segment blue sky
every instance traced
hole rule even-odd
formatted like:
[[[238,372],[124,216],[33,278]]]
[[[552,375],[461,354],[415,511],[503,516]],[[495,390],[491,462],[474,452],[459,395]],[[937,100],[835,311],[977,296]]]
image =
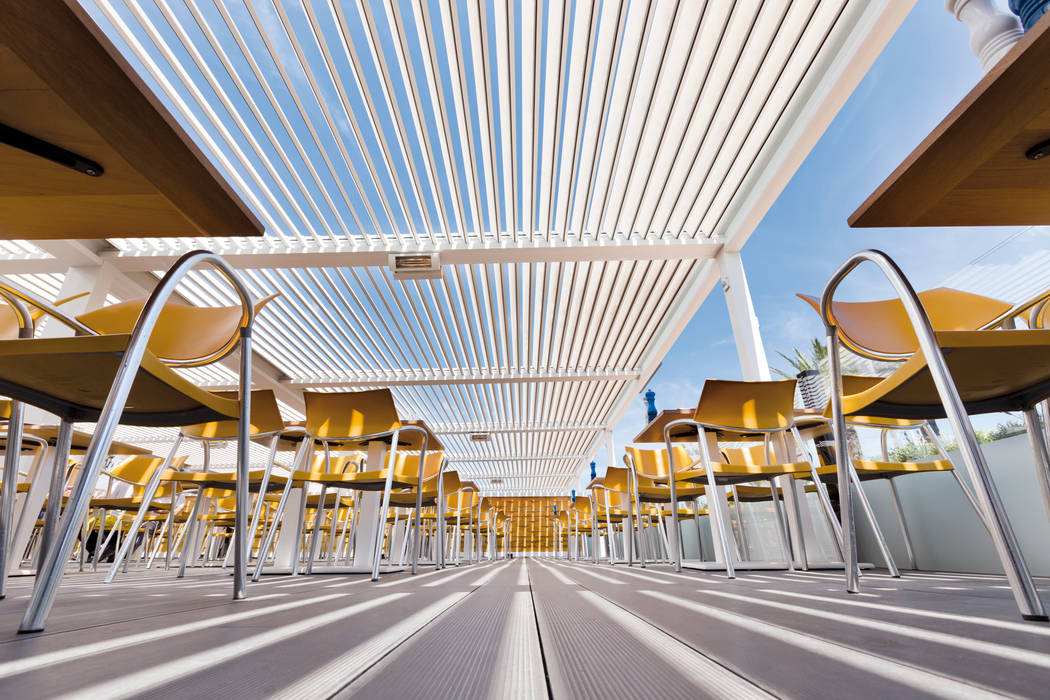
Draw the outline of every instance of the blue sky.
[[[819,293],[834,269],[856,250],[878,248],[895,258],[918,290],[932,287],[1013,232],[1016,228],[850,229],[845,220],[982,77],[981,65],[968,47],[969,31],[936,1],[920,0],[752,235],[742,253],[768,358],[773,366],[786,366],[775,353],[807,345],[810,338],[823,334],[817,315],[793,295],[798,292]],[[659,409],[695,405],[705,378],[740,378],[741,374],[723,294],[717,286],[669,353],[651,383]],[[890,296],[889,288],[873,274],[861,274],[841,288],[844,298],[882,298]],[[641,396],[614,430],[617,451],[637,433],[646,420]],[[605,457],[603,449],[598,455],[599,465]]]

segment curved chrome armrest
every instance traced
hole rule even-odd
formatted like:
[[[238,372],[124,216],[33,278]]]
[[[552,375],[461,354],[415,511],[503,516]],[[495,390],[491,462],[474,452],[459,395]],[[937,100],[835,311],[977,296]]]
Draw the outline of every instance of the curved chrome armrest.
[[[19,293],[0,279],[0,297],[10,305],[14,311],[19,323],[19,339],[32,338],[35,333],[35,328],[33,319],[24,302],[34,303],[31,299],[27,299],[23,294]]]
[[[0,297],[14,308],[19,317],[20,327],[19,338],[30,338],[34,337],[35,326],[31,316],[25,306],[27,304],[37,308],[75,331],[88,335],[97,335],[97,333],[85,325],[61,312],[55,305],[37,298],[5,280],[0,279]],[[25,332],[28,327],[28,333]]]
[[[240,329],[241,342],[250,337],[255,316],[254,301],[243,280],[229,264],[217,254],[204,250],[197,250],[185,254],[171,267],[158,284],[145,303],[133,328],[126,356],[131,355],[139,363],[160,314],[169,298],[175,290],[182,278],[200,265],[207,264],[222,274],[234,289],[241,301],[243,313]],[[167,362],[166,364],[177,366],[189,363]],[[234,346],[224,350],[224,354],[233,350]],[[192,364],[202,364],[198,358]],[[220,359],[214,356],[210,361]]]
[[[897,294],[902,303],[925,357],[929,358],[931,352],[935,350],[939,351],[934,330],[924,307],[915,290],[894,261],[882,251],[871,249],[857,252],[838,268],[829,280],[821,296],[820,309],[821,317],[829,334],[833,332],[841,339],[831,311],[834,294],[843,280],[857,267],[864,262],[871,262],[878,266]]]

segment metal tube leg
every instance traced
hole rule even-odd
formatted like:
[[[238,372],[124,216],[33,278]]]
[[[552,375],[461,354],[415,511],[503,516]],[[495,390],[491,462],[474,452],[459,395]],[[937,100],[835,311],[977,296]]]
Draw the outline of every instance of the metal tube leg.
[[[412,575],[416,575],[418,571],[418,564],[421,541],[423,483],[423,472],[426,458],[427,446],[427,437],[424,433],[422,447],[419,457],[419,464],[417,476],[415,507],[415,520],[413,529],[412,550],[412,560],[411,571]],[[391,471],[393,468],[393,463],[391,463]],[[441,474],[436,478],[441,479]]]
[[[299,574],[299,565],[301,561],[303,553],[305,520],[308,497],[308,490],[304,483],[303,490],[303,496],[299,504],[299,510],[296,522],[296,529],[293,550],[295,553],[295,559],[290,572],[291,577]]]
[[[871,526],[881,554],[892,577],[899,578],[900,573],[894,561],[884,536],[876,519],[872,508],[853,465],[850,463],[849,467],[851,480],[857,491],[857,499],[861,506],[863,511]]]
[[[703,554],[702,533],[700,523],[700,513],[699,498],[695,498],[692,502],[695,529],[697,538],[698,556],[698,560],[703,561]]]
[[[894,479],[890,478],[888,482],[891,493],[894,506],[900,528],[904,539],[909,566],[911,570],[917,569],[916,557],[915,556],[909,531],[897,489],[895,485]]]
[[[742,502],[739,500],[737,487],[734,485],[730,488],[734,498],[733,507],[736,523],[740,533],[739,544],[739,548],[742,559],[751,559],[749,541],[745,528],[745,523],[743,517]]]
[[[237,477],[235,491],[236,495],[233,538],[234,560],[233,585],[232,599],[237,600],[246,598],[247,571],[249,548],[248,517],[250,502],[248,483],[250,476],[251,387],[251,325],[241,327],[240,338],[240,410],[237,441]]]
[[[1037,478],[1040,485],[1045,508],[1050,515],[1050,455],[1047,450],[1047,443],[1043,435],[1036,410],[1032,408],[1024,411],[1024,417],[1027,435],[1031,446],[1037,471]]]
[[[306,575],[312,574],[313,568],[313,563],[316,556],[318,545],[323,524],[323,519],[325,508],[327,492],[327,486],[322,485],[320,493],[314,521],[313,533],[310,544],[309,553],[306,565]]]
[[[53,452],[54,460],[52,466],[51,478],[38,555],[37,566],[41,565],[47,552],[51,546],[55,529],[57,525],[64,491],[66,471],[69,459],[73,430],[73,423],[62,419],[59,424],[56,439],[56,445]]]
[[[12,526],[15,493],[17,489],[18,468],[21,451],[23,420],[23,403],[12,400],[8,425],[8,433],[4,458],[4,469],[2,487],[0,494],[0,599],[6,598],[6,586],[12,535]]]
[[[108,511],[104,508],[100,512],[98,530],[96,537],[96,542],[92,565],[93,571],[97,571],[97,568],[101,555]]]
[[[292,476],[299,467],[307,452],[312,450],[312,440],[304,440],[300,445],[293,463],[292,470],[289,474],[287,480],[271,522],[266,532],[263,544],[260,549],[257,564],[252,577],[252,581],[258,581],[275,540],[276,535],[294,482]],[[303,498],[305,503],[306,495],[304,486]]]
[[[204,488],[199,488],[187,525],[180,557],[180,567],[177,578],[183,578],[191,557],[194,563],[199,553],[196,540],[199,527],[199,515],[202,504],[205,499],[203,493]]]
[[[794,440],[798,449],[806,458],[810,466],[810,473],[815,486],[819,504],[829,528],[833,535],[833,539],[840,556],[844,561],[842,545],[842,533],[841,526],[832,507],[826,486],[820,478],[817,466],[820,460],[802,439],[797,427],[793,425],[791,431]],[[806,564],[805,552],[801,552],[801,560]]]
[[[373,556],[371,581],[378,581],[381,561],[385,521],[389,507],[390,496],[392,485],[392,480],[398,448],[399,432],[395,430],[391,437],[391,445],[388,456],[387,472],[380,506],[377,518]]]
[[[736,549],[734,539],[729,527],[725,500],[720,489],[717,484],[710,457],[704,429],[698,427],[699,434],[698,441],[708,481],[708,486],[706,490],[708,510],[712,516],[713,531],[716,549],[720,550],[724,558],[728,578],[735,578],[735,569],[733,559]]]
[[[169,452],[164,462],[151,476],[144,490],[141,504],[132,523],[131,532],[135,533],[141,527],[145,517],[148,512],[153,498],[159,486],[164,471],[168,469],[183,440],[183,436],[180,432]],[[108,574],[105,579],[106,584],[112,582],[122,561],[129,556],[134,541],[134,537],[128,537],[125,541],[123,546],[116,556]]]
[[[669,475],[668,482],[670,490],[671,526],[671,544],[673,551],[674,570],[681,573],[682,565],[680,551],[680,536],[678,516],[678,506],[673,447],[669,435],[665,434],[665,443],[667,452],[669,468]]]
[[[274,435],[271,442],[269,458],[265,468],[264,472],[255,501],[251,521],[249,528],[248,553],[249,561],[253,554],[255,536],[259,525],[260,516],[265,505],[266,495],[268,492],[268,484],[276,458],[279,441],[279,435]]]
[[[849,474],[850,459],[846,436],[846,429],[842,405],[843,394],[840,365],[838,331],[833,327],[829,327],[827,335],[827,343],[832,385],[830,389],[833,418],[832,425],[835,443],[841,524],[841,545],[844,564],[846,591],[852,593],[859,593],[859,566],[857,560],[855,522]]]
[[[789,535],[784,515],[782,511],[777,487],[773,479],[768,482],[770,487],[772,504],[775,519],[783,550],[786,558],[788,569],[793,571],[794,567]]]

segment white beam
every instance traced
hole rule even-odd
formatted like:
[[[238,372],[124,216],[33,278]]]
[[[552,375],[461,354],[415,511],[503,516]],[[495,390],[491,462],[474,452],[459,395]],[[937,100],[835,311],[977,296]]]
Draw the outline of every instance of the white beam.
[[[460,422],[454,423],[428,423],[433,432],[443,435],[467,435],[477,433],[497,433],[504,434],[550,432],[590,432],[603,430],[604,426],[600,424],[550,424],[528,423],[512,426],[484,423],[473,424]]]
[[[866,2],[846,3],[832,33],[797,90],[794,97],[737,191],[741,194],[733,199],[711,233],[724,241],[731,252],[740,250],[828,127],[915,4],[917,0],[870,0]]]
[[[448,461],[462,463],[516,462],[545,461],[574,461],[582,459],[584,455],[574,454],[572,455],[537,455],[533,456],[511,455],[496,455],[479,457],[470,455],[447,455]],[[544,475],[535,475],[539,477]]]
[[[541,370],[507,370],[486,368],[466,370],[456,368],[445,370],[412,368],[354,377],[347,376],[329,377],[291,378],[284,382],[289,386],[299,389],[377,387],[431,385],[493,384],[551,382],[629,381],[639,378],[639,372],[631,370],[561,371]]]
[[[392,239],[383,245],[370,245],[366,243],[344,243],[332,245],[317,245],[294,242],[256,241],[234,245],[213,241],[213,251],[222,256],[235,268],[322,268],[327,267],[388,266],[390,255],[437,253],[442,264],[531,263],[627,260],[671,260],[712,258],[721,250],[721,242],[706,238],[677,240],[619,236],[612,238],[588,236],[568,236],[559,240],[505,241],[419,245]],[[167,269],[182,255],[195,248],[174,243],[165,250],[108,252],[102,256],[122,271],[154,271]],[[0,260],[0,272],[39,272],[52,265],[48,259],[17,260]]]

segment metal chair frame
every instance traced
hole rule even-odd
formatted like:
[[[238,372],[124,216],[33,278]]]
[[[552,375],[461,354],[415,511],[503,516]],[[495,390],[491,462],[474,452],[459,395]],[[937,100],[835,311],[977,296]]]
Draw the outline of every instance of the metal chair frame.
[[[236,271],[221,257],[208,251],[193,251],[182,256],[161,279],[143,307],[133,330],[85,455],[82,467],[58,526],[55,540],[46,552],[38,569],[36,584],[18,631],[25,632],[42,630],[53,603],[82,520],[86,516],[92,491],[111,444],[154,327],[165,304],[183,277],[198,266],[206,264],[214,268],[228,280],[240,299],[244,312],[240,329],[240,402],[237,459],[238,484],[235,515],[233,599],[246,598],[246,568],[247,480],[249,461],[247,428],[250,424],[251,342],[255,314],[252,295]],[[96,334],[88,328],[51,308],[44,308],[47,312],[78,331]],[[12,401],[12,418],[16,412]]]
[[[857,559],[854,511],[848,469],[852,465],[846,448],[846,427],[842,404],[843,388],[839,353],[840,335],[831,310],[834,295],[842,281],[863,262],[872,262],[878,267],[892,287],[903,305],[950,425],[957,438],[962,459],[966,467],[992,539],[1022,617],[1028,620],[1049,621],[986,461],[981,451],[966,409],[945,361],[930,320],[914,289],[895,262],[886,254],[877,250],[865,250],[855,254],[843,263],[830,278],[821,296],[821,316],[825,325],[832,383],[831,391],[833,422],[837,458],[840,509],[845,565],[845,585],[848,592],[859,593],[859,570]],[[1050,460],[1045,439],[1039,439],[1034,408],[1025,412],[1025,419],[1036,460],[1044,481],[1049,478]]]

